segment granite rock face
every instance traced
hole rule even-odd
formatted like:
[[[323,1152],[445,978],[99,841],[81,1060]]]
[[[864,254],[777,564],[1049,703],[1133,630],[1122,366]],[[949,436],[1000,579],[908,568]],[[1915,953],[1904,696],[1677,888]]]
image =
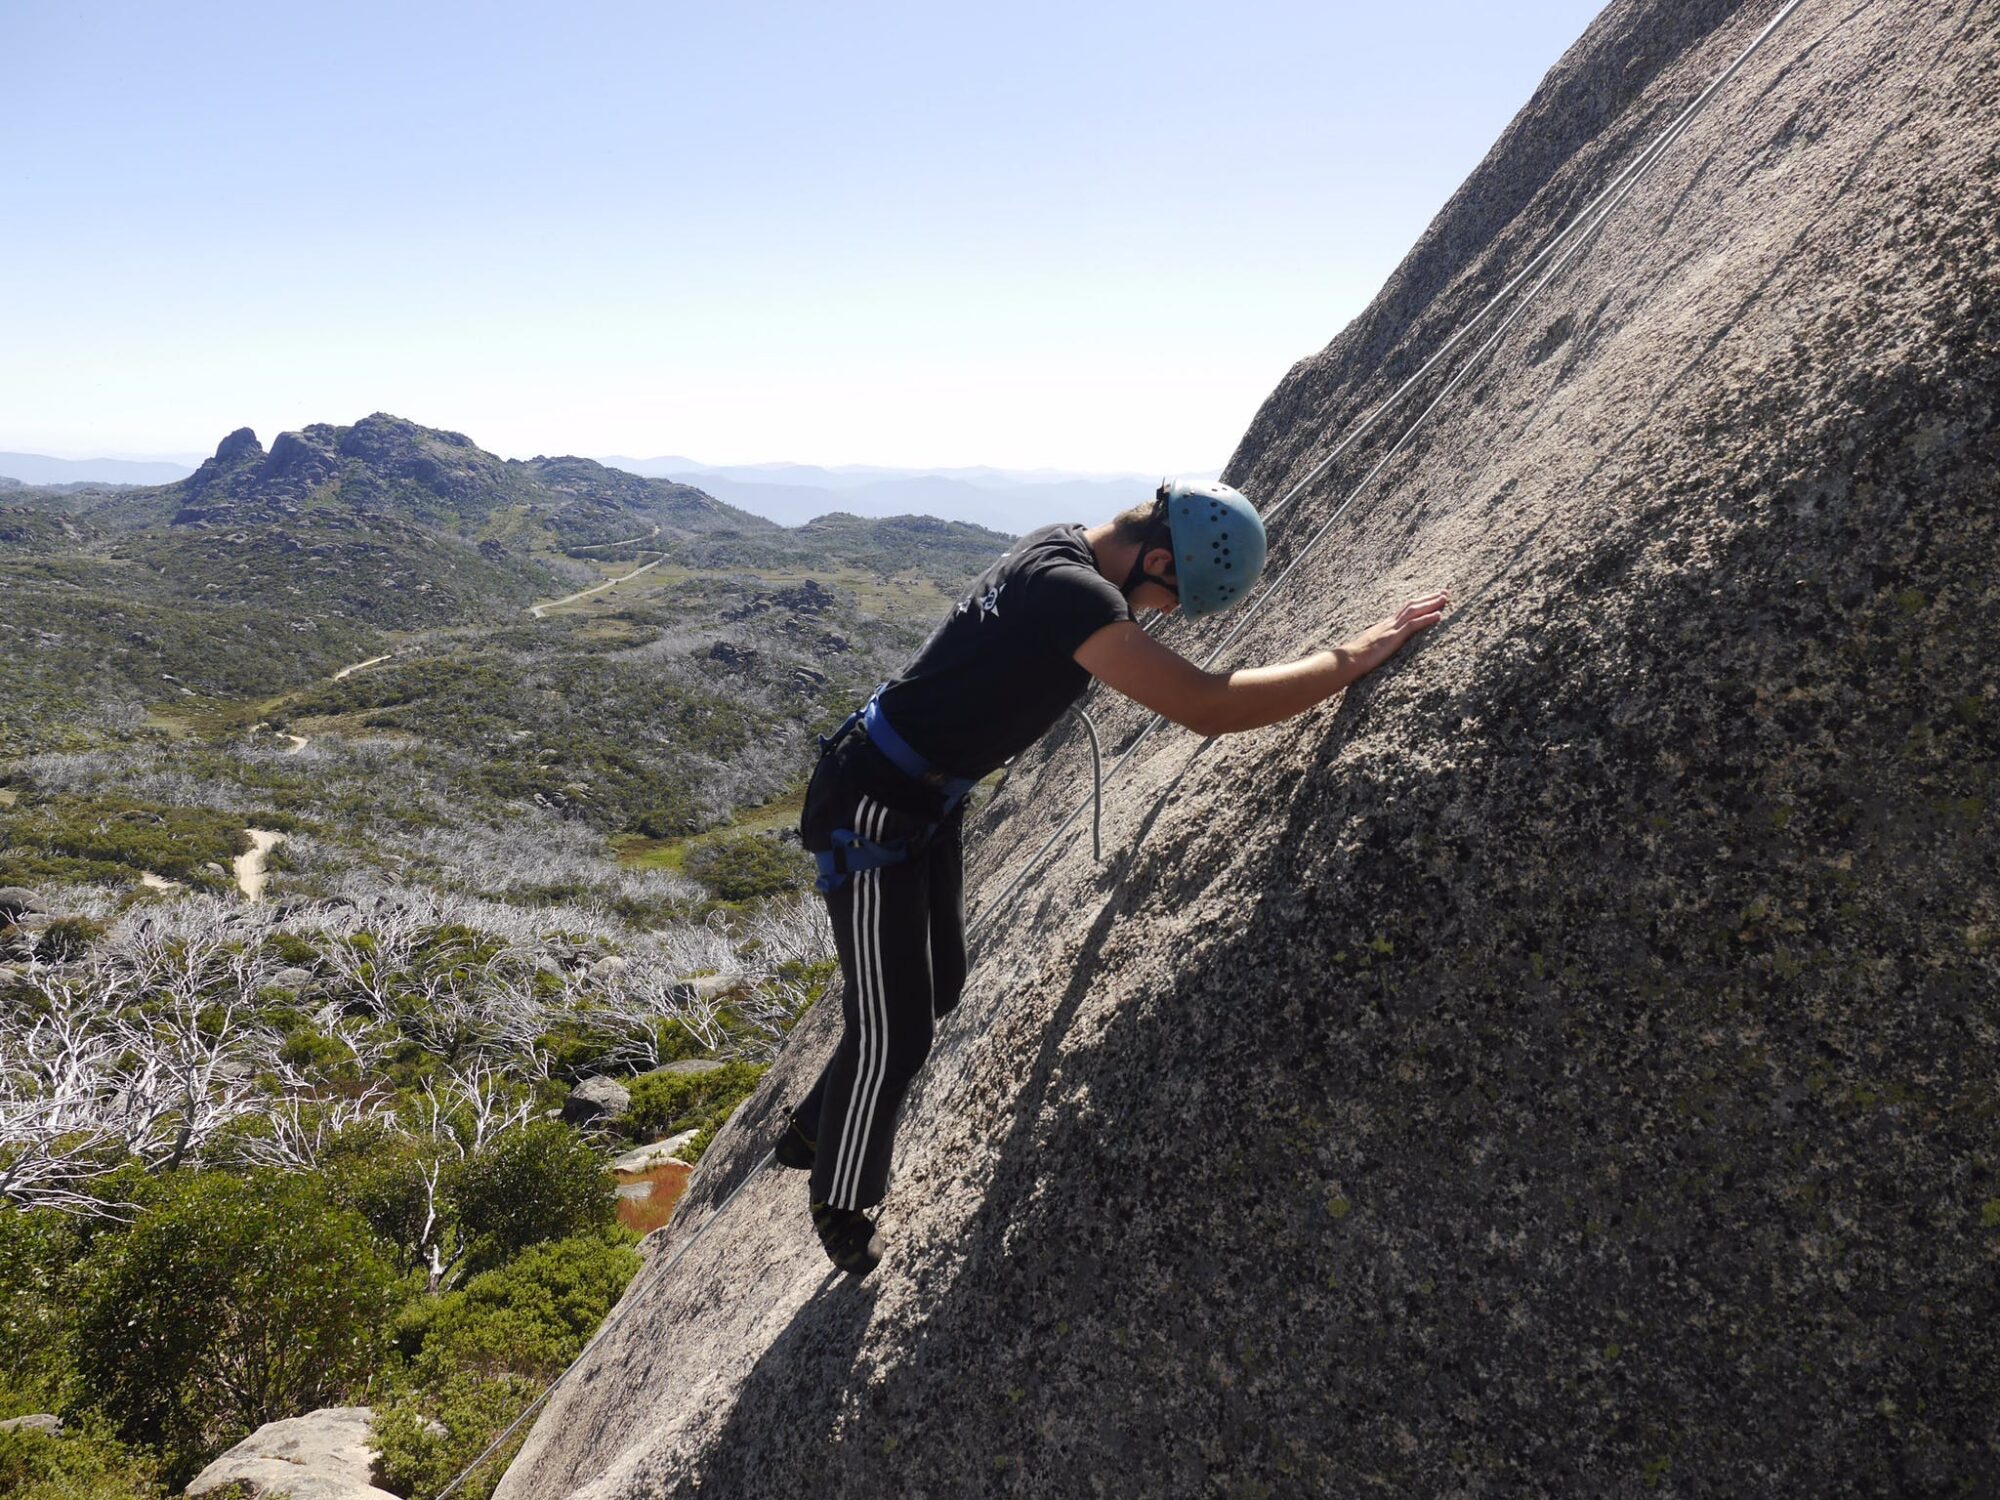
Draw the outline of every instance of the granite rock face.
[[[835,1006],[819,1006],[734,1127],[718,1136],[612,1329],[551,1403],[498,1493],[502,1500],[756,1494],[769,1497],[1978,1494],[2000,1460],[2000,595],[1994,581],[2000,454],[2000,7],[1991,0],[1808,0],[1337,522],[1226,654],[1229,665],[1279,659],[1339,638],[1448,581],[1456,615],[1377,676],[1288,726],[1206,743],[1172,729],[1148,737],[1109,786],[1103,866],[1080,825],[1013,897],[1006,885],[1087,784],[1088,747],[1073,729],[1021,762],[972,828],[971,910],[993,909],[969,988],[908,1104],[884,1224],[890,1259],[861,1284],[828,1274],[796,1174],[764,1171],[677,1261],[675,1252],[761,1157],[831,1044]],[[1361,319],[1292,371],[1256,419],[1226,475],[1265,501],[1283,493],[1489,297],[1773,16],[1776,5],[1619,0],[1569,53]],[[1273,520],[1273,573],[1289,564],[1437,389],[1440,377]],[[1237,619],[1168,632],[1203,656]],[[1129,744],[1141,718],[1104,701],[1106,740]]]

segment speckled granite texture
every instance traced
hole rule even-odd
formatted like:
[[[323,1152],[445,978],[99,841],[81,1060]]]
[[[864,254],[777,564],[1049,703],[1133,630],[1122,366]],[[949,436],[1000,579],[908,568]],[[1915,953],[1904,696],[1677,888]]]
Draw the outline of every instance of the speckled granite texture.
[[[2000,602],[1993,576],[2000,477],[2000,3],[1810,0],[1353,510],[1231,653],[1254,663],[1334,640],[1443,581],[1462,601],[1454,618],[1372,680],[1289,726],[1213,742],[1157,733],[1111,787],[1104,866],[1074,834],[999,920],[906,1113],[880,1271],[861,1285],[831,1278],[806,1223],[801,1178],[765,1173],[665,1279],[655,1256],[617,1329],[550,1407],[500,1492],[505,1500],[761,1497],[1819,1496],[1992,1494],[2000,1463]],[[1774,13],[1776,5],[1619,0],[1569,53],[1364,316],[1290,374],[1255,420],[1227,475],[1257,496],[1278,493],[1488,295]],[[1075,731],[1020,764],[974,828],[974,910],[1085,788],[1089,759]],[[830,1045],[830,1003],[702,1165],[676,1236],[736,1184]],[[1383,448],[1351,453],[1274,528],[1280,565]],[[1107,738],[1128,741],[1139,718],[1107,704]],[[1224,627],[1173,628],[1192,651]]]

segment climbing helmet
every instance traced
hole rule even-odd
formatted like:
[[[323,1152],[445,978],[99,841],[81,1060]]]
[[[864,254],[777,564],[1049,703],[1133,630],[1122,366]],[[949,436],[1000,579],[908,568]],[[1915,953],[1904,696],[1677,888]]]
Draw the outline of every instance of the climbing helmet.
[[[1245,597],[1264,567],[1267,550],[1266,532],[1255,508],[1241,492],[1221,482],[1170,481],[1162,485],[1158,495],[1165,509],[1178,583],[1181,615],[1196,619],[1227,609]]]

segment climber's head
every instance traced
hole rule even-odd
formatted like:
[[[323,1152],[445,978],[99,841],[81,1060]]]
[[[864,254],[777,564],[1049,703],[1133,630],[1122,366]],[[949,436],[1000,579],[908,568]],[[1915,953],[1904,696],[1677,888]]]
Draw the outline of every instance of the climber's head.
[[[1199,618],[1227,608],[1244,598],[1265,564],[1266,536],[1254,506],[1238,490],[1218,482],[1164,482],[1151,503],[1130,509],[1114,519],[1114,534],[1119,540],[1138,544],[1138,551],[1122,589],[1135,606],[1177,607],[1189,618]],[[1150,599],[1138,597],[1148,584],[1158,593]]]

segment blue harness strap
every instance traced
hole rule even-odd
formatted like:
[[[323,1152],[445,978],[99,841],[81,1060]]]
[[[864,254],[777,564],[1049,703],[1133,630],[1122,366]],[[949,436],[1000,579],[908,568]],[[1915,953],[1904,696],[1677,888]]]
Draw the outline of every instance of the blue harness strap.
[[[956,777],[934,765],[907,743],[891,724],[880,703],[880,688],[861,709],[862,724],[871,741],[897,769],[928,787],[944,794],[952,805],[962,798],[977,784],[977,778]]]
[[[878,842],[861,838],[850,829],[837,829],[832,832],[833,849],[814,853],[819,872],[814,888],[823,894],[838,888],[851,874],[903,863],[912,856],[907,841]]]
[[[832,735],[819,738],[823,756],[859,723],[876,749],[899,771],[947,800],[938,822],[927,825],[913,842],[920,850],[976,784],[976,778],[955,777],[933,765],[902,738],[880,707],[880,686],[861,709],[848,717]],[[907,862],[914,854],[910,839],[882,842],[861,838],[854,830],[845,828],[832,831],[832,849],[813,853],[819,871],[814,888],[823,894],[839,888],[851,874]]]

